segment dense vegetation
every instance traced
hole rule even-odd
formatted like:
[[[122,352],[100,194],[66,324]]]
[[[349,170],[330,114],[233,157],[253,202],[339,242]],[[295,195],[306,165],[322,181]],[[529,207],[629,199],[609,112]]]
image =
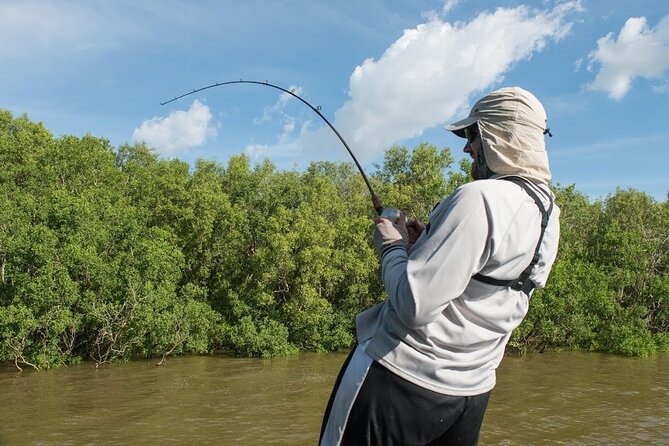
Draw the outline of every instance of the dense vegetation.
[[[329,351],[349,347],[353,342],[353,318],[357,312],[384,298],[377,258],[371,245],[372,215],[368,192],[351,163],[313,163],[304,171],[277,171],[269,161],[252,166],[247,156],[234,156],[224,165],[202,160],[193,168],[178,160],[163,160],[143,145],[111,147],[107,140],[91,136],[56,138],[42,125],[0,110],[0,360],[42,369],[92,359],[97,363],[219,350],[238,355],[286,355],[300,350]],[[555,188],[563,212],[561,248],[548,288],[535,292],[529,315],[509,344],[520,351],[560,348],[596,350],[631,355],[645,355],[669,349],[669,206],[635,190],[619,191],[604,200],[592,202],[572,186]],[[455,167],[450,151],[423,144],[412,150],[392,146],[371,178],[379,195],[412,215],[425,221],[434,203],[467,180],[467,162]]]

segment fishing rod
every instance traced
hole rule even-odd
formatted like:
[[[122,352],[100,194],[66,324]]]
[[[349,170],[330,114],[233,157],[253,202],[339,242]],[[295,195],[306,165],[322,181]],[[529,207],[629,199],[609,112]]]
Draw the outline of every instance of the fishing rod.
[[[393,222],[397,222],[399,218],[399,210],[392,207],[384,208],[380,199],[375,193],[369,180],[362,167],[353,153],[349,146],[339,132],[321,112],[321,106],[314,107],[303,98],[296,94],[294,90],[289,90],[265,81],[243,80],[234,80],[236,81],[219,82],[185,93],[167,101],[159,103],[165,105],[195,93],[212,88],[226,85],[239,84],[252,84],[270,87],[286,93],[294,97],[306,105],[320,117],[330,128],[335,133],[346,149],[353,160],[361,175],[371,195],[373,205],[378,215],[387,218]]]

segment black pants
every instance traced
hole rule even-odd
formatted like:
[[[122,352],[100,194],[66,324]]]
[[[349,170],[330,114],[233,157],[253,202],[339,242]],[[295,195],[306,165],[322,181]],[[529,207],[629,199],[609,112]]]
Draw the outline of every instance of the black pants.
[[[350,410],[340,444],[344,446],[365,445],[402,446],[477,445],[479,433],[489,398],[490,392],[474,396],[449,396],[430,391],[407,381],[391,372],[376,362],[372,362]],[[325,428],[338,386],[335,386],[323,422]],[[348,364],[348,359],[340,373],[340,379]]]

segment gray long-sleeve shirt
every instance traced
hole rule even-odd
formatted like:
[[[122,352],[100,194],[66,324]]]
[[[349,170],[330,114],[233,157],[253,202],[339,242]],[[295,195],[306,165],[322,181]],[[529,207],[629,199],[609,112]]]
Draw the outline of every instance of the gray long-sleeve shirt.
[[[471,279],[477,272],[503,281],[517,278],[530,262],[540,235],[541,212],[528,194],[513,182],[492,179],[475,181],[459,188],[436,207],[430,217],[430,229],[422,234],[410,252],[403,249],[392,249],[382,257],[382,278],[389,297],[386,301],[359,314],[356,320],[358,341],[370,340],[366,350],[367,354],[398,375],[422,387],[447,395],[474,395],[490,391],[495,385],[495,370],[500,363],[512,331],[518,326],[527,313],[529,296],[512,288],[490,285]],[[559,233],[559,208],[554,206],[539,253],[540,259],[530,278],[540,287],[544,286],[557,252]],[[547,186],[536,186],[545,193],[538,193],[548,207]]]

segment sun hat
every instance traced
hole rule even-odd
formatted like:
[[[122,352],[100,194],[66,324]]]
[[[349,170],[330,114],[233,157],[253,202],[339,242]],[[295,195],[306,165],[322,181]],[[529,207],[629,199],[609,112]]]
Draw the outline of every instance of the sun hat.
[[[446,129],[461,137],[465,137],[464,129],[474,124],[478,124],[482,146],[487,164],[493,172],[503,175],[520,175],[541,183],[549,183],[551,176],[544,138],[547,120],[546,113],[540,101],[531,93],[519,87],[507,87],[489,93],[474,104],[468,117],[447,126]]]

